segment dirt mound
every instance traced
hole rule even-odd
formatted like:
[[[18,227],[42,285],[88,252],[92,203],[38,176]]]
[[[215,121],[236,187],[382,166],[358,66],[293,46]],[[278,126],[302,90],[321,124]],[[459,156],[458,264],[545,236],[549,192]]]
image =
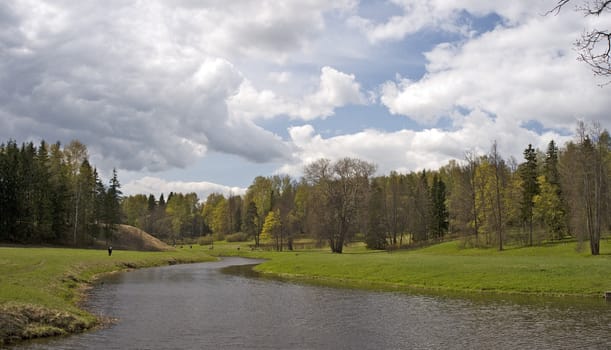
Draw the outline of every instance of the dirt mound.
[[[126,225],[118,225],[117,230],[113,237],[114,237],[112,244],[114,249],[129,250],[156,251],[160,251],[173,250],[173,248],[142,230],[132,226]]]

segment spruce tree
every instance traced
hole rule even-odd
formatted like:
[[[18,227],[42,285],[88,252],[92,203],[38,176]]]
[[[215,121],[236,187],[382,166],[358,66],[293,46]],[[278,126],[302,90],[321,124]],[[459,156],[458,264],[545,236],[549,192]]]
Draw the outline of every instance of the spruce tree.
[[[543,168],[545,179],[550,186],[552,191],[549,195],[552,196],[550,203],[555,203],[552,208],[547,208],[552,215],[552,219],[548,221],[548,226],[552,233],[553,237],[562,238],[567,229],[567,213],[566,204],[563,197],[563,193],[560,178],[560,173],[558,165],[559,161],[559,152],[555,143],[552,139],[548,144],[548,148],[545,157]]]
[[[533,149],[531,143],[523,152],[526,162],[521,165],[520,170],[520,175],[522,179],[522,195],[521,208],[523,220],[529,224],[529,245],[533,246],[533,218],[534,198],[539,192],[539,185],[537,181],[537,160],[536,151]]]
[[[39,242],[48,242],[52,236],[52,225],[53,211],[51,199],[52,197],[50,181],[50,177],[48,147],[45,141],[41,141],[39,148],[38,147],[35,163],[36,178],[37,180],[35,194],[35,202],[36,206],[35,211],[35,219],[36,235]]]
[[[432,232],[435,237],[441,240],[447,231],[449,226],[449,215],[446,203],[446,185],[436,173],[433,178],[433,183],[431,189],[432,227]]]
[[[120,189],[120,184],[118,180],[116,169],[113,169],[113,175],[109,183],[108,191],[106,191],[105,210],[105,233],[107,241],[108,242],[112,243],[114,234],[116,230],[116,226],[121,222],[121,197],[122,193]]]

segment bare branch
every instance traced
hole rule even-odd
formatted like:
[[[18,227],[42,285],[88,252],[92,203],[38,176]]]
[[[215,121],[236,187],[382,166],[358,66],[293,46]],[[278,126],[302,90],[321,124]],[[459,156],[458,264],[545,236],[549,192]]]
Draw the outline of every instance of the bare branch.
[[[586,14],[587,15],[591,15],[600,16],[604,11],[608,11],[611,10],[611,0],[595,0],[592,4],[588,2],[586,4],[584,8],[583,8]]]
[[[571,1],[572,0],[558,0],[558,1],[557,5],[546,13],[546,15],[551,13],[555,13],[557,15],[565,5]]]
[[[611,77],[611,32],[606,30],[600,30],[595,29],[584,31],[580,39],[575,42],[575,46],[579,54],[578,59],[589,65],[596,76]],[[611,12],[611,0],[584,0],[582,6],[576,7],[576,11],[582,11],[585,16],[599,16],[606,12]],[[546,14],[553,13],[558,14],[563,7],[568,4],[571,0],[558,0],[557,5]]]
[[[577,41],[575,45],[580,55],[579,60],[580,60],[588,64],[592,69],[595,75],[604,76],[604,77],[611,76],[611,32],[594,30],[583,34],[580,40]]]

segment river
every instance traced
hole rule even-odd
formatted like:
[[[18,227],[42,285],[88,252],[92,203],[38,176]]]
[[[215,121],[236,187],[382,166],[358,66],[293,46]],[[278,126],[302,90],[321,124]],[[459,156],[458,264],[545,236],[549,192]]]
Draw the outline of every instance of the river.
[[[106,278],[92,290],[86,307],[94,312],[117,320],[110,327],[67,337],[23,343],[16,349],[410,349],[611,349],[611,304],[600,300],[531,299],[500,297],[465,297],[364,291],[303,285],[250,276],[247,268],[227,267],[254,264],[252,259],[228,258],[218,262],[168,266],[114,274]]]

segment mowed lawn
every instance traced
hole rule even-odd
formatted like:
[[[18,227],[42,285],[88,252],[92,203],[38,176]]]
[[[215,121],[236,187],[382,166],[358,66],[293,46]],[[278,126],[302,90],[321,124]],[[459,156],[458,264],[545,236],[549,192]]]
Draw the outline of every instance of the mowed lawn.
[[[611,242],[601,241],[601,256],[589,256],[587,241],[582,252],[577,252],[577,242],[558,243],[535,247],[509,248],[501,252],[493,248],[485,249],[477,248],[461,249],[459,242],[452,241],[417,250],[388,252],[382,251],[367,251],[361,244],[347,248],[344,254],[332,254],[324,250],[285,252],[253,252],[243,249],[239,250],[233,245],[216,245],[214,254],[247,256],[270,259],[254,269],[260,272],[285,278],[328,285],[388,290],[426,289],[444,291],[516,293],[555,295],[580,295],[600,297],[606,291],[611,291]]]
[[[30,304],[82,314],[76,304],[81,294],[79,289],[92,279],[95,274],[131,268],[162,265],[173,263],[209,261],[215,259],[204,253],[202,249],[197,249],[194,245],[193,249],[187,248],[164,252],[143,252],[114,250],[111,257],[105,250],[54,248],[11,247],[0,247],[0,305],[10,302],[21,304]]]

